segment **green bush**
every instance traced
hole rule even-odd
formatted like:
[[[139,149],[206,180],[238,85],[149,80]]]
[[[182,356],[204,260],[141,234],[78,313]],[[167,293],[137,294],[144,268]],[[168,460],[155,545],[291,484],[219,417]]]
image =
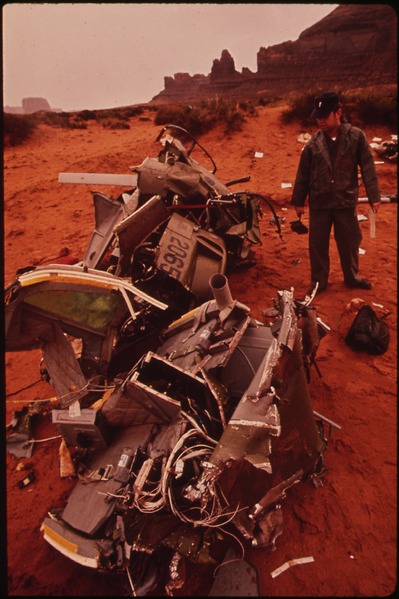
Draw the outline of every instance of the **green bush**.
[[[42,112],[40,113],[36,113],[35,116],[38,123],[42,123],[52,127],[69,128],[70,126],[70,112]]]
[[[154,121],[155,125],[173,124],[184,128],[194,136],[202,135],[213,128],[216,124],[220,123],[225,126],[224,132],[227,134],[241,130],[245,119],[243,109],[252,114],[255,113],[254,105],[250,104],[240,106],[237,101],[224,98],[214,97],[216,98],[202,99],[198,104],[186,105],[167,105],[159,107],[155,116]]]
[[[96,111],[97,116],[97,120],[105,120],[107,119],[115,121],[117,120],[122,121],[126,121],[130,118],[125,112],[125,110],[121,108],[116,108],[112,109],[108,109],[100,110]]]
[[[104,128],[107,128],[115,130],[124,129],[130,129],[130,125],[127,122],[120,120],[116,118],[107,118],[103,119],[98,120]]]
[[[154,120],[154,124],[157,125],[173,124],[181,127],[187,130],[194,136],[201,135],[210,129],[216,122],[214,117],[204,111],[199,106],[183,105],[167,105],[165,106],[160,106],[157,111]]]
[[[395,131],[397,130],[397,101],[396,94],[380,91],[373,92],[360,92],[351,94],[346,98],[345,105],[347,116],[350,121],[355,120],[360,120],[362,124],[372,124],[383,125],[388,127]]]
[[[143,112],[144,110],[142,106],[138,105],[139,106],[131,106],[121,109],[121,111],[126,118],[131,118],[136,116],[140,116]]]
[[[78,117],[83,120],[87,121],[88,120],[96,120],[96,113],[94,110],[90,110],[86,109],[84,110],[83,110],[78,113]]]
[[[238,110],[231,110],[228,114],[225,120],[225,133],[228,134],[235,132],[241,131],[245,122],[245,118],[243,113]]]
[[[77,115],[75,115],[70,118],[69,123],[69,127],[73,129],[87,129],[87,123]]]
[[[21,144],[32,136],[37,126],[34,118],[30,115],[23,115],[3,113],[3,129],[5,145],[15,146]]]

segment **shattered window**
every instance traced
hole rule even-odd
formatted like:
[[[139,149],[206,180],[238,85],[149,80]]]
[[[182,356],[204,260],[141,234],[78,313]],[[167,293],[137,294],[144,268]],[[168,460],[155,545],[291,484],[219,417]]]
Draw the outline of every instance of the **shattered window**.
[[[64,318],[75,323],[83,325],[104,334],[116,311],[120,308],[124,301],[121,295],[115,294],[99,295],[98,293],[67,290],[47,290],[47,291],[35,293],[29,296],[25,299],[25,303],[36,307],[59,318]]]

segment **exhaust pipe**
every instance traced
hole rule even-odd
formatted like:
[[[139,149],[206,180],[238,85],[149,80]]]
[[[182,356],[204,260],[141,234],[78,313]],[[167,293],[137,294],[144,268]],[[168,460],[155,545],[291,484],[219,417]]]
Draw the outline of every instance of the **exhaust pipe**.
[[[233,300],[230,290],[227,278],[224,274],[216,273],[211,276],[209,283],[213,296],[217,304],[219,310],[222,311],[226,306],[230,304]]]

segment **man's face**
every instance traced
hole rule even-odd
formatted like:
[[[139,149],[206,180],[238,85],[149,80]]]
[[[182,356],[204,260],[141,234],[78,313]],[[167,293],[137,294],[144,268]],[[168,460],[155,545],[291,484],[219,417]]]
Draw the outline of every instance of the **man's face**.
[[[340,124],[340,119],[342,111],[341,109],[336,110],[338,111],[333,111],[328,114],[328,116],[321,118],[317,118],[317,123],[319,128],[323,131],[327,133],[336,133],[337,130]]]

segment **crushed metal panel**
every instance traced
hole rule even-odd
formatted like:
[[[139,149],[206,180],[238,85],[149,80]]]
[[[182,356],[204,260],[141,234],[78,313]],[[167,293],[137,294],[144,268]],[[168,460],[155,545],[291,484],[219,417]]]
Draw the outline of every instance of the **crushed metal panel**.
[[[274,505],[278,503],[285,497],[286,491],[288,488],[297,483],[302,479],[304,474],[303,470],[299,470],[290,477],[268,490],[266,494],[253,506],[249,514],[249,517],[254,520],[260,519],[262,515]]]
[[[90,268],[96,268],[103,257],[114,235],[114,226],[123,219],[125,214],[124,208],[122,203],[113,200],[109,196],[95,191],[93,194],[93,199],[95,218],[95,227],[91,235],[83,260],[83,265]]]
[[[279,292],[280,300],[280,305],[282,309],[282,318],[278,338],[279,343],[286,346],[292,350],[296,338],[297,326],[297,319],[294,308],[293,299],[293,291],[284,290]]]
[[[181,411],[187,416],[186,410],[193,414],[194,422],[197,417],[196,410],[200,411],[205,422],[209,421],[209,417],[203,414],[205,395],[209,389],[207,384],[204,380],[173,364],[164,358],[150,351],[146,355],[140,366],[119,386],[104,405],[103,412],[108,421],[114,425],[129,425],[135,423],[169,424],[180,416]]]
[[[318,464],[320,457],[326,449],[326,443],[322,438],[315,422],[306,375],[303,365],[301,335],[298,330],[293,351],[286,355],[286,360],[280,381],[275,381],[276,400],[280,414],[282,433],[280,437],[273,439],[273,453],[271,457],[274,469],[278,471],[283,478],[288,478],[296,471],[302,469],[306,475],[313,471]]]
[[[197,374],[203,367],[208,372],[215,368],[222,367],[226,365],[251,321],[247,313],[246,307],[234,302],[226,309],[226,317],[222,323],[217,315],[222,313],[214,310],[215,302],[209,302],[188,315],[186,320],[183,316],[179,323],[172,323],[170,331],[177,331],[173,334],[167,334],[164,343],[158,348],[157,353],[168,358],[168,360],[192,373]]]
[[[209,411],[212,407],[216,412],[217,406],[207,406],[207,397],[211,397],[207,383],[201,378],[174,364],[155,353],[148,352],[140,368],[130,378],[130,383],[142,389],[145,394],[146,408],[161,411],[164,418],[175,418],[177,409],[195,428],[199,428],[206,434],[215,427],[212,421],[212,417]]]
[[[239,399],[243,396],[260,365],[268,348],[275,340],[270,327],[264,326],[253,326],[250,324],[244,332],[236,348],[220,374],[220,380],[229,390],[233,397]]]
[[[62,513],[62,520],[74,529],[88,535],[95,534],[112,513],[115,506],[116,499],[114,496],[123,483],[119,482],[112,477],[107,480],[98,480],[89,483],[79,480],[74,488]],[[145,446],[152,434],[152,425],[143,425],[123,429],[114,437],[113,441],[105,451],[94,453],[88,465],[94,471],[111,463],[115,469],[125,446],[134,449],[140,446]]]
[[[148,158],[137,168],[138,176],[138,185],[140,193],[161,195],[163,198],[169,191],[182,197],[192,199],[198,196],[205,198],[209,195],[210,186],[204,181],[204,177],[190,165],[178,161],[171,164],[160,163],[156,158]]]
[[[266,381],[271,382],[272,370],[276,363],[278,355],[277,351],[278,347],[277,340],[273,339],[249,387],[238,404],[222,436],[209,461],[216,465],[232,459],[238,460],[244,458],[271,473],[271,466],[268,458],[271,448],[269,435],[278,436],[281,431],[277,407],[273,403],[273,394],[264,394],[260,398],[259,393],[260,387],[267,388]]]
[[[180,403],[164,394],[152,389],[150,385],[143,383],[134,376],[127,382],[126,389],[135,403],[135,405],[141,407],[141,419],[136,411],[134,419],[139,421],[157,423],[171,422],[180,411]]]
[[[78,362],[73,348],[71,343],[62,331],[59,325],[53,323],[54,335],[54,339],[50,341],[43,341],[42,350],[44,361],[61,406],[66,406],[71,405],[74,401],[79,400],[87,395],[87,388],[86,381]]]
[[[99,551],[92,539],[87,539],[78,534],[71,529],[68,529],[62,521],[58,521],[47,516],[43,521],[40,529],[43,534],[44,539],[53,547],[63,555],[75,562],[87,567],[98,569],[99,565]]]
[[[129,270],[131,259],[136,248],[155,230],[170,217],[170,215],[162,199],[157,195],[154,196],[114,227],[115,234],[118,241],[120,255],[116,274],[123,277]]]
[[[152,389],[146,384],[144,384],[137,380],[137,374],[130,379],[125,381],[122,385],[118,386],[104,405],[102,411],[108,422],[113,426],[131,426],[134,424],[146,424],[169,423],[180,413],[180,403]]]
[[[194,223],[175,212],[170,219],[160,241],[155,262],[157,267],[180,282],[185,288],[191,290],[198,300],[208,299],[210,295],[209,280],[212,275],[224,271],[226,266],[227,256],[225,245],[222,239],[218,236],[198,228]]]

